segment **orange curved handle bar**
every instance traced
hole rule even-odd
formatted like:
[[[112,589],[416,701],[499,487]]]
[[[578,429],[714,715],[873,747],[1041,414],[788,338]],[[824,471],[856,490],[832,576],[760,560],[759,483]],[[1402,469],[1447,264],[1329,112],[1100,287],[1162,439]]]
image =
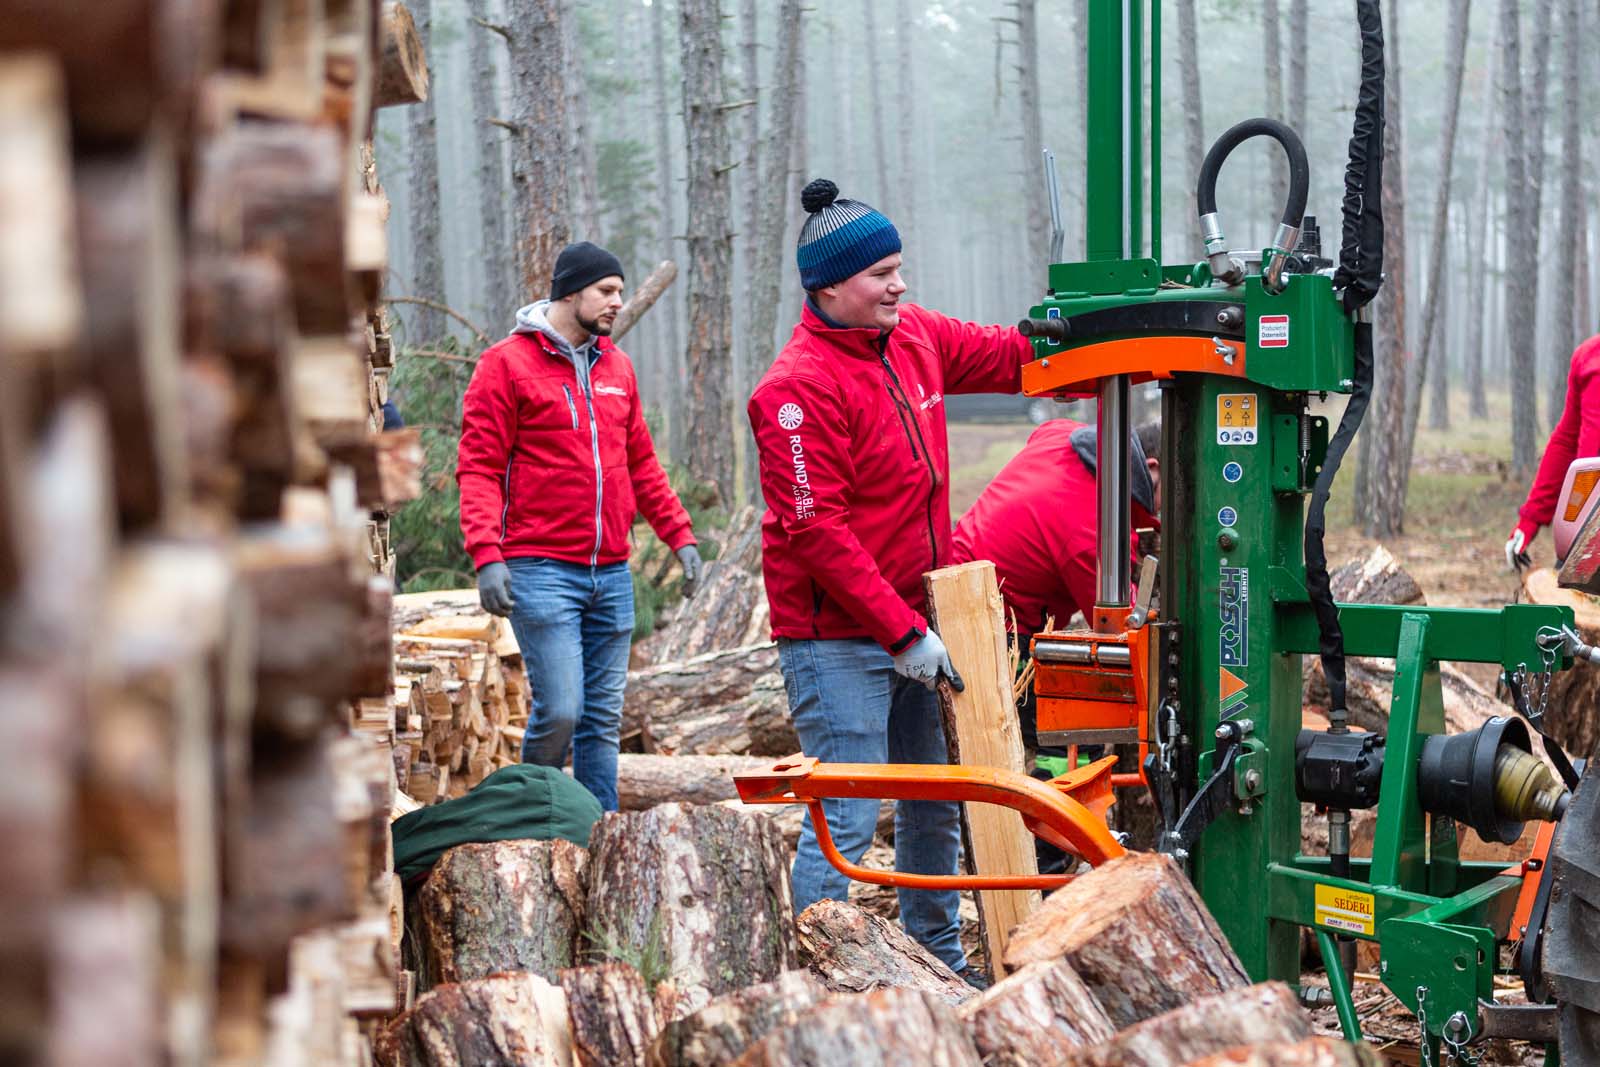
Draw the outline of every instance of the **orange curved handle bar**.
[[[1103,818],[1065,792],[1062,788],[1109,789],[1111,758],[1063,777],[1060,786],[1044,783],[1021,773],[989,767],[823,763],[802,755],[776,762],[769,770],[734,775],[735,784],[744,803],[806,803],[821,850],[833,865],[850,878],[875,884],[928,889],[1052,889],[1072,879],[1070,875],[937,875],[868,870],[846,860],[833,844],[821,802],[825,798],[932,800],[991,803],[1018,810],[1029,831],[1097,866],[1125,852],[1106,826]]]
[[[1132,384],[1172,377],[1175,373],[1198,372],[1243,378],[1247,345],[1237,340],[1175,335],[1154,335],[1098,342],[1052,352],[1022,366],[1023,393],[1030,396],[1065,392],[1080,393],[1093,389],[1102,378],[1126,374]]]

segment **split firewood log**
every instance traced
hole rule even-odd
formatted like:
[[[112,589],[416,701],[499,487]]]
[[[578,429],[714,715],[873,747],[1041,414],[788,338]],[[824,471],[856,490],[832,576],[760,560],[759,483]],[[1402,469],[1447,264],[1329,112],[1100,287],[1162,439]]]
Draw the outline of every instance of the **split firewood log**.
[[[1144,1067],[1181,1067],[1195,1058],[1242,1045],[1298,1042],[1312,1035],[1312,1022],[1289,987],[1281,983],[1271,982],[1202,997],[1187,1004],[1130,1026],[1100,1044],[1075,1051],[1057,1061],[1063,1067],[1118,1067],[1135,1062]]]
[[[924,1067],[981,1067],[982,1060],[951,1005],[937,997],[916,989],[880,989],[866,995],[831,998],[800,1017],[794,1024],[773,1031],[732,1062],[734,1067],[833,1067],[847,1063],[854,1067],[901,1067],[910,1060]]]
[[[399,1067],[568,1067],[573,1063],[565,994],[538,975],[517,971],[440,987],[418,998],[415,1007],[398,1018],[381,1034],[374,1053],[377,1063]]]
[[[1587,757],[1595,752],[1600,740],[1600,715],[1595,714],[1600,701],[1600,671],[1587,664],[1580,663],[1553,675],[1544,722],[1547,730],[1574,756]],[[1530,571],[1524,578],[1524,591],[1530,603],[1570,606],[1574,611],[1576,627],[1586,643],[1600,643],[1600,598],[1577,590],[1559,588],[1556,573],[1546,568]],[[1539,672],[1540,664],[1529,664],[1530,671]]]
[[[408,9],[397,0],[388,0],[384,5],[379,21],[380,52],[373,95],[373,108],[379,108],[427,101],[430,87],[430,76],[427,64],[425,46]]]
[[[1365,1043],[1352,1044],[1339,1038],[1315,1036],[1294,1043],[1270,1042],[1239,1047],[1189,1061],[1184,1067],[1384,1067],[1385,1059],[1376,1049]]]
[[[1031,962],[961,1006],[960,1010],[986,1067],[1042,1067],[1063,1063],[1072,1051],[1109,1040],[1116,1030],[1093,994],[1065,960]]]
[[[1078,878],[1047,898],[1041,908],[1015,929],[1004,960],[1008,968],[1018,968],[1037,961],[1066,958],[1099,1001],[1116,1027],[1122,1028],[1180,1006],[1198,997],[1247,985],[1244,969],[1190,882],[1169,857],[1148,853],[1128,853]]]
[[[776,646],[770,642],[729,649],[629,672],[624,704],[622,734],[625,745],[634,737],[646,752],[674,755],[711,755],[728,754],[779,757],[799,752],[800,744],[790,720]]]
[[[827,998],[827,991],[805,972],[789,971],[770,982],[760,983],[720,996],[696,1012],[667,1024],[652,1044],[646,1058],[647,1067],[720,1067],[741,1055],[751,1044],[778,1028],[794,1024],[803,1013]]]
[[[624,753],[619,756],[617,781],[620,810],[646,810],[659,804],[673,801],[695,804],[710,804],[738,798],[732,775],[739,773],[763,770],[772,766],[772,758],[728,755],[661,755]]]
[[[464,981],[507,970],[528,971],[554,981],[561,970],[576,964],[585,917],[584,906],[589,856],[584,850],[561,838],[545,841],[517,840],[459,845],[445,853],[435,865],[420,894],[419,906],[429,968],[424,985]]]
[[[802,960],[812,975],[832,992],[861,993],[884,988],[916,988],[951,1004],[959,1004],[976,996],[976,990],[895,924],[846,902],[824,899],[806,908],[795,921]]]
[[[682,997],[680,1012],[699,1009],[717,995],[777,976],[795,965],[794,925],[787,854],[777,827],[768,820],[718,807],[668,803],[644,812],[608,813],[592,828],[587,910],[591,960],[652,958],[673,980]]]
[[[638,971],[627,963],[606,963],[562,970],[558,976],[561,989],[566,993],[575,1067],[645,1067],[647,1051],[659,1030],[652,997]]]

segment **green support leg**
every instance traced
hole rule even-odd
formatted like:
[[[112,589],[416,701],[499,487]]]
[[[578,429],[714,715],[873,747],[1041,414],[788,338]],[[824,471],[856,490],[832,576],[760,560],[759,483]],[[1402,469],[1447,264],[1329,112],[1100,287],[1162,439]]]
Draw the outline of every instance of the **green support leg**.
[[[1341,1026],[1348,1041],[1355,1042],[1362,1040],[1362,1034],[1353,1003],[1349,979],[1344,970],[1335,939],[1324,930],[1318,929],[1316,935]]]

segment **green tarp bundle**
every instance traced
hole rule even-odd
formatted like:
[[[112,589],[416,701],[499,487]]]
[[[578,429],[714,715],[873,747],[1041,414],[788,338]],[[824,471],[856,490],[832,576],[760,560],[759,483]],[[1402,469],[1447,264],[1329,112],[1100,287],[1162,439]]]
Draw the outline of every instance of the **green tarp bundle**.
[[[586,788],[557,768],[517,763],[494,772],[465,795],[406,814],[392,824],[395,870],[406,883],[424,875],[445,851],[460,844],[509,840],[562,838],[582,847],[587,847],[592,826],[602,813],[601,805]]]

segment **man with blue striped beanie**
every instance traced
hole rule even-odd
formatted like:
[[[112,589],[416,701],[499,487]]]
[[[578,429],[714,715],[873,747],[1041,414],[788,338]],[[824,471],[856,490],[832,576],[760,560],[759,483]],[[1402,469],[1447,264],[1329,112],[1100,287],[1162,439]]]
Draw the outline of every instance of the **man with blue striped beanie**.
[[[945,763],[946,749],[934,690],[941,678],[961,689],[959,672],[926,617],[922,573],[949,563],[952,547],[944,399],[948,393],[1021,392],[1020,366],[1032,357],[1030,345],[1012,327],[975,325],[905,302],[900,235],[888,218],[864,202],[839,198],[835,183],[817,179],[801,192],[806,218],[796,256],[806,297],[800,323],[756,389],[748,406],[767,509],[763,524],[763,573],[791,714],[805,754],[827,762]],[[955,874],[960,841],[959,806],[950,802],[906,801],[896,808],[896,869],[925,874]],[[907,931],[953,969],[973,980],[960,945],[955,891],[900,890],[900,912]],[[792,875],[796,910],[823,898],[846,899],[849,881],[823,858],[808,815]],[[836,799],[823,804],[832,836],[844,858],[857,862],[873,840],[878,801]]]

